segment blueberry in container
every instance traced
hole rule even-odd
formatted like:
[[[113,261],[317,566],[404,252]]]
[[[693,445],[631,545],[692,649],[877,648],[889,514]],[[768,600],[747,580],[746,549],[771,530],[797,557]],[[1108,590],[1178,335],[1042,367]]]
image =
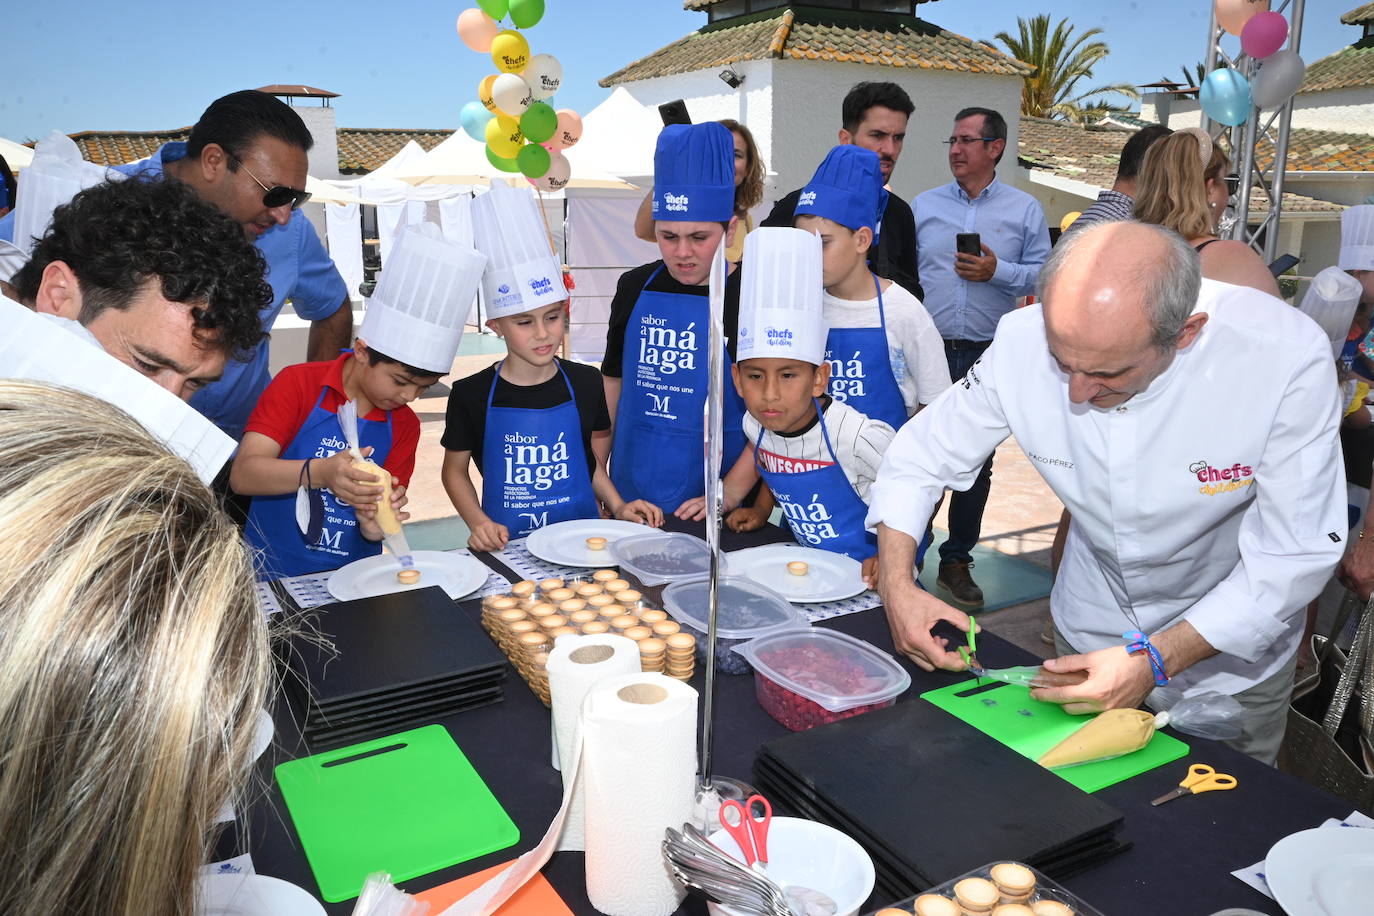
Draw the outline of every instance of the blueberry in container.
[[[777,593],[744,577],[722,576],[718,582],[718,607],[716,657],[716,671],[726,674],[747,674],[752,670],[747,660],[732,649],[758,637],[774,632],[808,630],[809,622],[805,615]],[[709,580],[703,577],[676,582],[666,587],[662,595],[665,608],[685,629],[697,637],[697,661],[704,665],[707,646]]]

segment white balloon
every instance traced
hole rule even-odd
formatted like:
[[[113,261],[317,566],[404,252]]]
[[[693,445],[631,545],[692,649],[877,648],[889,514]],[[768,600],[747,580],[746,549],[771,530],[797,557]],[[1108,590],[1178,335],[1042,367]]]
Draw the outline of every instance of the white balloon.
[[[1301,86],[1305,72],[1305,65],[1298,53],[1284,48],[1264,60],[1252,84],[1252,99],[1255,105],[1262,109],[1274,109],[1282,106]]]
[[[492,85],[492,95],[494,103],[502,112],[517,119],[529,106],[533,100],[530,85],[519,75],[512,73],[504,73],[497,76]]]
[[[550,156],[550,166],[547,172],[538,179],[531,179],[531,183],[542,191],[551,192],[559,190],[565,187],[570,179],[570,173],[571,169],[569,161],[559,152],[553,152]]]
[[[558,60],[550,54],[536,54],[532,58],[521,74],[529,85],[535,100],[542,100],[552,97],[560,88],[562,77],[562,67]]]

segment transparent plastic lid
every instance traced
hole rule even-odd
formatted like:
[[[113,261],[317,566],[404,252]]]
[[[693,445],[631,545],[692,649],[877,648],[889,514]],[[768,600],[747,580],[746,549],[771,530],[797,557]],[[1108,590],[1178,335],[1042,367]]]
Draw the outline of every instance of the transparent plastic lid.
[[[618,565],[635,576],[647,587],[683,579],[708,575],[710,567],[710,550],[705,541],[688,534],[658,531],[619,539],[610,544],[609,548]]]
[[[885,702],[905,692],[911,684],[910,675],[890,656],[867,643],[849,635],[822,628],[809,629],[764,635],[734,649],[751,663],[756,673],[832,712],[839,712],[863,705]]]
[[[721,576],[718,585],[718,603],[717,638],[749,640],[777,629],[804,629],[810,627],[807,618],[784,598],[769,589],[743,577]],[[703,633],[707,632],[708,600],[708,579],[703,577],[675,582],[663,591],[664,606],[676,620]]]

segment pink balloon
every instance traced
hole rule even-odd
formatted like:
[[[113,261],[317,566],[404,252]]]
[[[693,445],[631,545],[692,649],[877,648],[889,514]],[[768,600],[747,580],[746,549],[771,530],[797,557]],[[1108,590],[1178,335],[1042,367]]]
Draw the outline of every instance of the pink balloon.
[[[460,38],[467,47],[476,52],[490,54],[491,42],[500,30],[495,20],[485,12],[475,7],[464,11],[457,17],[457,30]]]
[[[1256,13],[1245,25],[1241,34],[1241,47],[1246,54],[1255,59],[1265,59],[1281,49],[1288,36],[1289,30],[1288,22],[1282,14],[1270,11]]]
[[[561,109],[557,111],[558,120],[553,142],[558,144],[560,149],[566,149],[576,144],[581,137],[583,129],[582,120],[576,112],[569,109]]]
[[[1257,13],[1269,10],[1270,0],[1215,0],[1214,8],[1217,22],[1225,31],[1236,36],[1240,36],[1246,23]]]
[[[571,166],[568,160],[559,152],[553,152],[550,157],[550,165],[548,171],[541,177],[537,179],[529,179],[531,184],[542,191],[549,192],[558,191],[565,187],[570,179]]]

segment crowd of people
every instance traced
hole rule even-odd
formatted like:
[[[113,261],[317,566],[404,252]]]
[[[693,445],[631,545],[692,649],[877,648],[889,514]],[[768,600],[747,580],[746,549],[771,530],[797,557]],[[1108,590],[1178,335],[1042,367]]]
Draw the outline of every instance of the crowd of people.
[[[1365,599],[1374,583],[1374,540],[1349,523],[1347,477],[1367,498],[1374,439],[1366,406],[1374,360],[1367,335],[1374,298],[1374,206],[1346,210],[1341,261],[1295,310],[1253,250],[1217,234],[1234,181],[1226,154],[1204,131],[1147,127],[1126,140],[1115,184],[1054,241],[1039,202],[999,178],[1009,132],[999,111],[968,106],[948,126],[949,181],[906,202],[888,189],[916,106],[896,83],[860,83],[843,99],[837,139],[806,185],[782,196],[756,230],[749,213],[762,203],[764,166],[749,128],[735,121],[666,126],[656,142],[654,183],[632,231],[657,244],[661,257],[620,277],[599,368],[559,357],[570,319],[561,263],[542,246],[545,232],[530,192],[497,184],[474,202],[472,246],[415,225],[401,231],[357,332],[343,281],[302,212],[309,133],[290,107],[258,91],[235,92],[211,104],[189,135],[58,207],[22,267],[4,278],[5,358],[26,380],[0,381],[0,515],[11,533],[0,568],[0,724],[1,911],[91,911],[182,913],[217,810],[243,784],[250,719],[267,694],[269,648],[252,581],[331,569],[380,552],[379,499],[403,517],[421,432],[411,403],[452,369],[469,303],[478,287],[506,354],[494,365],[450,384],[441,479],[477,550],[491,551],[552,522],[604,516],[650,524],[705,518],[704,428],[714,318],[723,326],[724,523],[738,532],[763,527],[777,510],[798,543],[851,556],[882,595],[896,648],[922,668],[960,670],[965,663],[933,629],[943,620],[964,631],[984,599],[971,559],[992,485],[992,452],[1012,435],[1063,504],[1042,699],[1078,713],[1141,704],[1158,684],[1234,695],[1246,712],[1238,749],[1274,761],[1310,603],[1334,574]],[[267,334],[286,299],[311,323],[308,361],[268,378]],[[941,500],[950,499],[935,593],[917,584]],[[385,469],[390,488],[354,463],[350,445]],[[227,439],[237,448],[231,462],[195,461]]]

